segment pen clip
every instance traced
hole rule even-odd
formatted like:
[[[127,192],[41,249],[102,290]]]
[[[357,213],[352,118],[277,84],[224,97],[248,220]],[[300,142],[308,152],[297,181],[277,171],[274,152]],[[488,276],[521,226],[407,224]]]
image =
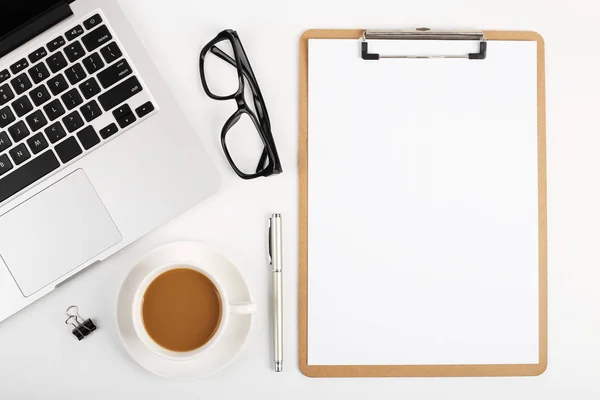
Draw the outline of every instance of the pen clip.
[[[269,222],[268,239],[268,247],[269,261],[269,265],[273,266],[272,253],[272,228],[272,220],[273,219],[269,218]]]

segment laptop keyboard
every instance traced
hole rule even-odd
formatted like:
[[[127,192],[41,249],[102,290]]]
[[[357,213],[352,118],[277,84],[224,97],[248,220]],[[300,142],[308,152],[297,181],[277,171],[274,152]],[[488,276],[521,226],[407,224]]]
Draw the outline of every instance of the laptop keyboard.
[[[11,63],[10,67],[0,71],[0,203],[71,163],[77,158],[98,148],[104,142],[151,115],[156,109],[149,96],[136,96],[145,90],[103,17],[99,13],[76,24],[62,35],[34,51],[26,57]]]

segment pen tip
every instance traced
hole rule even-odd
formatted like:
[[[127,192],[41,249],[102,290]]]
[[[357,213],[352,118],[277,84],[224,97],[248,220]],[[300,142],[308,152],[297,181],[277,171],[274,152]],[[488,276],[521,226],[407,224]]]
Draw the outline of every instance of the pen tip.
[[[276,363],[275,361],[275,371],[278,372],[282,372],[282,363],[281,361],[277,361]]]

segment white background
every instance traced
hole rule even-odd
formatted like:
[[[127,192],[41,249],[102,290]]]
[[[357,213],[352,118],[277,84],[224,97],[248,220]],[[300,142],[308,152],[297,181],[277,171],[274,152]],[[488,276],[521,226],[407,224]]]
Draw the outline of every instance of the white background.
[[[405,0],[275,1],[122,0],[122,5],[224,176],[221,193],[90,271],[0,325],[0,399],[62,399],[66,398],[111,399],[338,399],[440,399],[513,399],[546,398],[597,399],[600,395],[600,159],[600,61],[598,20],[600,8],[594,0],[410,1]],[[390,379],[308,379],[297,369],[297,150],[298,128],[298,38],[308,28],[347,28],[417,26],[421,25],[450,28],[527,29],[539,31],[546,40],[547,58],[549,278],[549,368],[543,376],[532,378]],[[181,383],[154,378],[129,359],[116,335],[113,310],[118,287],[131,266],[147,251],[160,244],[179,238],[204,240],[237,264],[246,278],[259,308],[246,348],[232,367],[207,380]],[[208,100],[198,84],[197,56],[202,46],[225,27],[237,29],[245,46],[267,102],[285,173],[281,176],[250,182],[242,181],[232,173],[223,158],[218,139],[222,124],[234,107]],[[271,370],[267,292],[269,276],[265,253],[266,217],[275,210],[285,217],[285,371],[277,375]],[[85,316],[92,316],[101,328],[84,342],[77,342],[64,324],[64,309],[75,302]]]

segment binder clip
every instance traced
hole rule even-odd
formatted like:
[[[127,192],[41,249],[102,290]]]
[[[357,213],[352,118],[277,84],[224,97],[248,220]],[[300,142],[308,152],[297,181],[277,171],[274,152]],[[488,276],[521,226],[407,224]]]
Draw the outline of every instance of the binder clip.
[[[64,324],[73,326],[72,334],[80,341],[97,329],[96,325],[89,318],[85,320],[79,315],[77,306],[73,305],[67,308],[66,313],[68,317]]]

